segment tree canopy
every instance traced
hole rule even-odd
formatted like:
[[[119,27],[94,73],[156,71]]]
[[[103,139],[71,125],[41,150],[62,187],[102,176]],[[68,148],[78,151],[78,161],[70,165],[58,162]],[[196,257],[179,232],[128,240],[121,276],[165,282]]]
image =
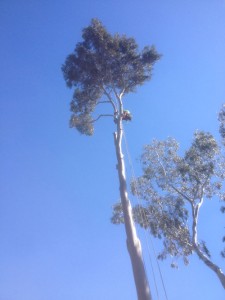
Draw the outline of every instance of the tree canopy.
[[[109,33],[98,19],[93,19],[88,27],[84,28],[82,36],[83,41],[78,43],[73,52],[67,57],[62,69],[67,86],[71,88],[75,88],[72,101],[70,106],[72,114],[70,121],[70,126],[75,128],[83,134],[92,135],[94,131],[93,123],[94,123],[93,113],[98,103],[107,102],[111,104],[113,109],[113,114],[118,111],[117,102],[121,96],[130,92],[134,92],[136,87],[142,84],[151,78],[153,66],[160,56],[153,46],[146,46],[143,50],[139,52],[137,44],[133,38],[129,38],[124,35],[117,34],[113,35]]]
[[[136,221],[140,226],[150,230],[151,234],[156,237],[162,239],[163,243],[163,249],[158,257],[163,260],[169,255],[175,259],[182,257],[185,264],[188,264],[188,257],[195,252],[201,260],[212,270],[216,273],[224,288],[225,288],[225,276],[220,268],[212,262],[210,253],[205,241],[198,239],[198,223],[199,211],[204,201],[207,199],[217,198],[223,201],[225,200],[225,193],[222,188],[225,175],[225,159],[218,144],[210,132],[196,131],[190,148],[181,157],[178,153],[179,145],[175,139],[169,138],[164,141],[159,141],[155,140],[150,144],[145,146],[141,159],[144,174],[132,183],[132,189],[134,194],[144,200],[143,204],[136,206],[133,210],[134,217]],[[119,223],[123,222],[123,215],[119,204],[114,207],[114,214],[112,218],[112,223]],[[173,260],[171,266],[176,266]]]
[[[187,256],[190,255],[195,248],[195,244],[193,228],[188,228],[187,221],[190,212],[193,212],[190,217],[192,221],[197,223],[198,214],[198,210],[206,197],[210,199],[216,196],[224,200],[224,194],[221,190],[225,173],[224,166],[224,160],[220,152],[219,147],[215,139],[210,133],[202,132],[196,132],[191,146],[182,158],[178,153],[179,145],[175,140],[170,138],[163,142],[155,141],[151,144],[146,146],[141,159],[143,167],[143,176],[139,178],[136,184],[136,192],[151,205],[145,209],[157,208],[161,214],[161,218],[154,219],[150,224],[150,228],[157,228],[162,230],[164,237],[164,249],[163,254],[159,257],[164,258],[168,254],[175,256],[182,254],[187,263]],[[203,245],[202,250],[206,254],[206,247],[204,242],[200,242]],[[167,218],[173,226],[168,225]],[[193,211],[188,209],[192,207]],[[153,234],[156,231],[152,230]]]

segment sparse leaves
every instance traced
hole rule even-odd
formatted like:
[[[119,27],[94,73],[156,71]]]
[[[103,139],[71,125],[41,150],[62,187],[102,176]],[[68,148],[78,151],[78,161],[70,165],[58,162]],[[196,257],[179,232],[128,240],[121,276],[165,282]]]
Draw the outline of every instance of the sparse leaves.
[[[183,257],[185,263],[188,263],[188,256],[193,253],[196,245],[195,240],[195,234],[192,228],[187,225],[189,220],[195,224],[193,228],[196,228],[198,219],[198,211],[203,201],[204,197],[210,198],[217,196],[223,199],[223,194],[221,190],[224,177],[225,168],[224,159],[220,152],[219,146],[213,136],[208,132],[196,131],[191,147],[185,153],[183,157],[178,154],[179,144],[174,139],[169,138],[165,141],[160,141],[154,140],[151,144],[144,147],[144,151],[141,157],[143,169],[143,175],[132,183],[132,192],[145,200],[145,204],[134,209],[135,220],[143,227],[149,229],[152,235],[163,240],[164,249],[159,255],[159,259],[164,259],[169,255],[173,257]],[[198,248],[210,258],[210,254],[205,242],[201,242]],[[194,214],[189,216],[188,210],[190,206],[193,210]]]
[[[82,113],[78,115],[73,114],[71,117],[70,122],[70,127],[74,127],[82,134],[89,135],[89,136],[93,135],[94,131],[94,129],[92,119],[90,115],[86,113]]]
[[[225,104],[224,104],[221,109],[219,113],[219,119],[218,117],[220,124],[220,126],[219,131],[222,138],[224,144],[225,138]]]
[[[114,224],[119,224],[124,223],[124,219],[123,214],[122,206],[121,202],[116,203],[113,207],[113,216],[111,218],[111,222]]]
[[[219,113],[219,117],[218,118],[220,123],[219,132],[222,139],[222,142],[225,147],[225,104],[223,104]],[[225,247],[224,249],[221,253],[222,257],[225,258]],[[224,192],[221,196],[221,200],[225,201],[225,197]],[[225,213],[225,206],[222,206],[221,208],[221,212],[224,213]],[[223,237],[223,242],[225,241],[225,237]]]

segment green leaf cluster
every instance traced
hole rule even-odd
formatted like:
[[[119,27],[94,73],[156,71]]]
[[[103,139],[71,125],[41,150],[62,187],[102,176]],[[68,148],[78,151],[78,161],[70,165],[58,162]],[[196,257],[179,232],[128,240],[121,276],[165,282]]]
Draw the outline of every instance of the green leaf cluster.
[[[150,144],[145,146],[141,159],[144,174],[132,183],[132,190],[135,195],[144,200],[144,204],[135,207],[133,211],[135,220],[140,226],[150,230],[151,234],[156,237],[162,239],[163,243],[163,249],[158,258],[165,259],[168,255],[176,258],[182,257],[185,263],[188,264],[188,257],[194,250],[196,246],[192,230],[192,222],[197,223],[198,219],[197,215],[188,214],[191,210],[196,211],[200,206],[205,198],[213,199],[216,196],[223,200],[224,198],[224,193],[221,189],[225,174],[225,160],[215,139],[210,133],[196,130],[193,141],[190,147],[183,156],[178,155],[179,147],[178,143],[175,139],[169,138],[164,141],[159,141],[155,140]],[[210,254],[205,242],[200,242],[197,247],[210,258]]]
[[[70,125],[77,128],[81,133],[88,134],[93,134],[93,122],[88,126],[82,127],[89,119],[100,99],[105,95],[109,95],[112,91],[118,95],[122,92],[125,94],[134,91],[137,86],[142,84],[151,78],[151,74],[154,63],[160,58],[154,47],[145,47],[140,53],[137,44],[133,38],[129,38],[124,35],[115,34],[115,35],[110,34],[98,19],[93,19],[88,27],[84,28],[82,36],[83,41],[78,43],[73,52],[67,57],[65,62],[62,67],[64,78],[68,87],[75,88],[71,104],[72,118]]]

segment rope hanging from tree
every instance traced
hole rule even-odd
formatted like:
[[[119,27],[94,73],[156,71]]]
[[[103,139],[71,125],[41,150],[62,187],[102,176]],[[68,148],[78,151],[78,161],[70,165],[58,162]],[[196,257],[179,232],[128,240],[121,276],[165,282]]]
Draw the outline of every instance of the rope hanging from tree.
[[[151,244],[153,251],[155,260],[157,264],[157,268],[159,273],[161,282],[163,287],[164,293],[166,300],[168,300],[168,297],[166,289],[165,284],[162,273],[156,254],[153,242],[149,231],[149,235],[151,243]],[[129,164],[131,171],[132,177],[132,179],[135,183],[136,178],[133,164],[129,149],[126,135],[124,127],[123,128],[124,136],[125,148]],[[158,288],[156,280],[156,278],[153,266],[150,252],[150,248],[146,232],[145,233],[145,239],[147,246],[148,255],[150,262],[151,268],[152,270],[154,283],[158,300],[159,300],[159,295]],[[142,211],[140,214],[142,218],[143,224],[146,223],[147,219],[147,218],[146,214]],[[142,201],[138,195],[138,193],[136,193],[137,195],[138,205],[140,206]]]

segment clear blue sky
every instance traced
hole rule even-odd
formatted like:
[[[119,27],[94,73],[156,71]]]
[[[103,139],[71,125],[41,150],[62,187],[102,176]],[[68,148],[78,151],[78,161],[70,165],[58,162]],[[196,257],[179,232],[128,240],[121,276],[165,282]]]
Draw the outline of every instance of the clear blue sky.
[[[133,114],[133,122],[125,126],[130,150],[137,174],[140,170],[137,161],[143,146],[154,138],[163,139],[171,135],[180,141],[183,149],[190,144],[194,130],[201,129],[217,134],[218,129],[217,114],[225,98],[225,0],[219,0],[141,0],[65,0],[61,1],[27,0],[0,0],[0,107],[1,153],[0,246],[0,300],[129,300],[136,300],[135,292],[130,263],[126,247],[123,226],[114,226],[110,223],[111,207],[119,199],[118,182],[115,166],[116,160],[113,145],[114,124],[107,120],[99,120],[94,137],[86,137],[68,128],[69,107],[72,91],[66,88],[60,68],[66,57],[81,38],[81,29],[89,24],[92,17],[100,18],[111,33],[119,32],[135,37],[140,46],[154,44],[163,57],[155,67],[153,79],[134,94],[126,97],[125,105]],[[169,268],[169,261],[160,264],[163,274],[169,300],[225,300],[225,293],[215,275],[193,256],[189,267],[183,267],[182,262],[178,271]],[[225,223],[216,201],[205,204],[200,217],[200,238],[205,239],[215,261],[225,270],[225,260],[220,259],[221,241]],[[155,299],[157,299],[144,238],[142,239],[146,266]],[[165,299],[156,269],[156,273],[161,300]],[[157,250],[161,243],[154,241]]]

